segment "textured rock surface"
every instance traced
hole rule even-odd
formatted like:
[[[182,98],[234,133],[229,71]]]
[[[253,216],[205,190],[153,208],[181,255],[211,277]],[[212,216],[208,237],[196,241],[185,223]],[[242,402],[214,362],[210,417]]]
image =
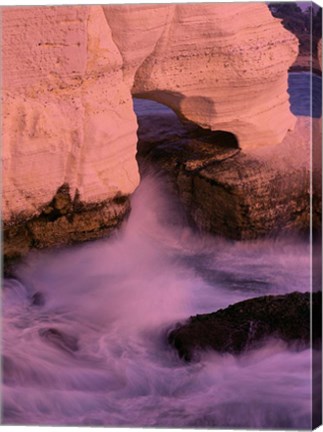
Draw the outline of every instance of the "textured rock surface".
[[[3,216],[5,223],[18,215],[25,218],[39,213],[44,205],[50,202],[61,185],[68,184],[73,199],[77,194],[80,201],[87,204],[114,198],[118,194],[127,195],[134,191],[139,179],[135,160],[136,144],[136,119],[132,109],[132,101],[130,91],[125,85],[122,78],[122,58],[113,41],[101,7],[32,7],[28,8],[5,8],[2,13],[3,31],[3,113]]]
[[[298,343],[300,347],[308,347],[311,341],[310,337],[311,319],[310,310],[312,306],[313,326],[312,338],[314,343],[319,343],[321,336],[321,312],[322,300],[321,291],[312,294],[295,292],[287,295],[268,296],[260,297],[240,302],[211,314],[199,315],[190,318],[186,324],[180,325],[169,334],[168,340],[177,350],[180,356],[189,362],[199,350],[213,349],[219,352],[227,352],[236,354],[258,346],[269,338],[278,338],[288,342]]]
[[[132,94],[155,99],[169,104],[182,116],[206,128],[228,130],[236,135],[242,148],[280,143],[289,128],[293,128],[295,120],[289,109],[287,89],[287,70],[297,54],[296,38],[286,31],[263,4],[218,4],[104,6],[24,7],[2,9],[3,43],[2,59],[3,181],[2,211],[5,231],[5,242],[14,256],[18,250],[76,241],[79,227],[84,227],[79,239],[92,238],[118,224],[128,210],[128,205],[114,205],[121,196],[123,203],[138,185],[139,177],[135,158],[137,121],[132,106]],[[55,221],[43,217],[62,185],[68,185],[72,207],[68,217],[62,213]],[[92,211],[97,205],[100,215],[92,216],[100,221],[93,227],[86,209]],[[102,204],[108,207],[102,220]],[[81,203],[83,210],[73,215]]]
[[[289,70],[294,71],[314,71],[318,73],[320,69],[319,60],[317,54],[318,43],[322,36],[322,10],[316,4],[312,2],[302,4],[297,2],[268,2],[268,6],[273,16],[281,19],[282,25],[296,36],[299,42],[299,53],[296,60]]]
[[[163,116],[139,116],[139,130],[138,157],[144,173],[145,164],[153,164],[157,170],[164,171],[174,184],[179,198],[197,226],[205,230],[234,239],[251,239],[270,234],[272,235],[290,232],[306,232],[309,228],[309,194],[310,132],[311,122],[309,118],[299,118],[295,130],[288,133],[284,141],[279,145],[247,153],[236,147],[233,135],[215,132],[207,132],[193,125],[185,128],[173,114],[165,112]],[[149,126],[152,122],[158,134],[158,143],[152,139]]]
[[[287,70],[294,61],[298,51],[298,45],[296,37],[283,28],[279,20],[274,19],[265,4],[250,3],[244,4],[200,4],[160,5],[156,8],[150,5],[130,6],[105,6],[104,10],[111,29],[113,38],[125,61],[124,73],[128,83],[133,86],[133,94],[159,101],[169,106],[182,116],[206,128],[229,131],[236,135],[242,148],[280,143],[288,130],[294,126],[295,120],[290,112],[287,91]]]
[[[3,253],[5,258],[4,262],[5,266],[5,273],[10,274],[11,270],[11,264],[18,258],[26,254],[30,249],[35,248],[39,249],[54,246],[60,246],[68,244],[72,244],[109,235],[119,226],[130,210],[130,204],[127,196],[117,196],[110,200],[105,200],[95,204],[89,204],[85,205],[76,198],[72,201],[68,185],[63,185],[57,192],[51,202],[45,206],[40,214],[26,220],[17,218],[14,224],[4,224],[4,236]]]

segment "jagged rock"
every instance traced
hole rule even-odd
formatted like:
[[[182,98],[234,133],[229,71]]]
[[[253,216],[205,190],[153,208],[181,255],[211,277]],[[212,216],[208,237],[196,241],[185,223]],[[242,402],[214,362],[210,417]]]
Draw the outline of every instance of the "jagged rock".
[[[128,196],[116,196],[113,200],[108,200],[94,204],[85,205],[76,199],[72,202],[69,192],[69,188],[64,184],[57,192],[51,202],[45,206],[39,215],[26,220],[24,218],[15,220],[14,223],[4,224],[4,245],[3,249],[4,259],[4,269],[6,273],[10,274],[11,263],[23,256],[32,248],[38,249],[73,244],[103,237],[108,235],[118,228],[130,211],[130,204]]]
[[[322,297],[321,292],[309,293],[294,293],[283,295],[258,297],[240,302],[211,314],[198,315],[189,319],[187,323],[178,326],[169,333],[168,340],[177,350],[180,357],[188,361],[192,360],[197,352],[201,350],[212,350],[237,354],[256,347],[269,338],[278,338],[290,343],[297,343],[299,347],[308,347],[311,342],[311,306],[313,319],[312,324],[312,340],[315,344],[319,344],[321,339],[321,317]]]
[[[179,121],[173,114],[164,112],[160,119],[146,115],[139,116],[139,140],[137,157],[144,173],[145,164],[151,164],[158,170],[162,170],[173,183],[176,191],[187,212],[198,227],[216,234],[235,239],[250,239],[290,232],[305,233],[309,228],[310,141],[309,143],[311,123],[310,119],[303,117],[299,119],[294,131],[288,133],[284,141],[278,146],[267,147],[265,151],[246,152],[238,148],[233,136],[227,133],[206,131],[190,125],[185,129],[183,124],[181,130],[178,125]],[[152,146],[153,141],[147,126],[153,122],[159,141]],[[319,214],[319,187],[314,200]],[[317,230],[319,226],[319,217],[314,222]],[[168,118],[169,128],[165,126]],[[319,175],[319,170],[314,170]]]

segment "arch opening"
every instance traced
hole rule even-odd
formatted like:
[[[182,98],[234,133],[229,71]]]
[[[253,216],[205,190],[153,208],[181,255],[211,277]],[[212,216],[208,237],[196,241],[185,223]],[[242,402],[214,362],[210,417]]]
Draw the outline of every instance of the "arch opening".
[[[138,128],[137,159],[141,174],[143,165],[147,165],[147,161],[165,168],[165,165],[183,165],[190,171],[194,169],[199,169],[217,161],[221,161],[231,157],[240,150],[238,139],[232,132],[219,130],[213,131],[201,127],[182,118],[170,108],[164,104],[147,99],[134,98],[134,110],[136,114],[138,122]]]

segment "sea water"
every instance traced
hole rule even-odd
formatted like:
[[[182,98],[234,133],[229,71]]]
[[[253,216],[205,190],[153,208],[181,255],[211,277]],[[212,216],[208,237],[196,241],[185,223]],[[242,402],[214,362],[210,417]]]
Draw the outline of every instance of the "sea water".
[[[3,280],[2,300],[3,374],[2,397],[2,422],[8,424],[200,427],[311,428],[311,353],[309,349],[295,350],[276,340],[270,340],[261,348],[236,356],[205,351],[198,362],[187,363],[178,358],[177,351],[166,342],[169,331],[192,315],[211,312],[248,298],[310,289],[310,247],[307,241],[293,238],[270,239],[248,242],[233,242],[192,230],[185,216],[161,175],[152,173],[144,178],[131,199],[132,210],[129,218],[112,237],[65,249],[30,253],[25,262],[16,268],[16,277]]]

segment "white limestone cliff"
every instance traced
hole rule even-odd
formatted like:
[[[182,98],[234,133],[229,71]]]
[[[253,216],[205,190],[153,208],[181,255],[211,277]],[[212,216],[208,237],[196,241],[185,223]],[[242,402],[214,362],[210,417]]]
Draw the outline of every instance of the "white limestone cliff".
[[[138,96],[149,98],[168,105],[183,117],[205,128],[230,131],[237,136],[240,146],[245,149],[281,142],[288,129],[294,128],[295,120],[289,109],[289,97],[287,93],[287,70],[296,58],[298,50],[298,42],[295,36],[282,27],[280,20],[273,18],[265,4],[257,3],[206,3],[202,4],[159,5],[155,8],[150,5],[128,6],[104,6],[105,13],[112,32],[112,36],[124,59],[124,75],[127,82],[133,86],[132,93]]]
[[[289,109],[287,89],[287,71],[297,55],[297,42],[294,36],[283,28],[279,20],[272,17],[265,4],[257,3],[234,4],[216,3],[202,4],[165,4],[155,5],[24,7],[2,9],[3,36],[2,75],[3,165],[3,221],[11,221],[18,215],[26,218],[37,213],[42,206],[49,202],[62,184],[69,184],[72,198],[77,191],[83,203],[99,202],[117,196],[131,194],[140,182],[135,158],[137,121],[132,107],[132,94],[154,99],[170,106],[181,116],[206,128],[229,131],[235,134],[242,148],[278,144],[296,122]]]
[[[5,8],[2,12],[3,30],[3,54],[2,58],[3,80],[2,105],[3,132],[2,136],[3,150],[3,218],[5,222],[22,213],[27,217],[36,213],[41,206],[51,201],[57,190],[64,183],[69,184],[72,197],[77,191],[83,203],[103,201],[118,194],[126,195],[132,193],[139,181],[137,165],[135,160],[137,122],[132,107],[132,96],[122,77],[122,58],[113,41],[101,7],[60,7]]]

